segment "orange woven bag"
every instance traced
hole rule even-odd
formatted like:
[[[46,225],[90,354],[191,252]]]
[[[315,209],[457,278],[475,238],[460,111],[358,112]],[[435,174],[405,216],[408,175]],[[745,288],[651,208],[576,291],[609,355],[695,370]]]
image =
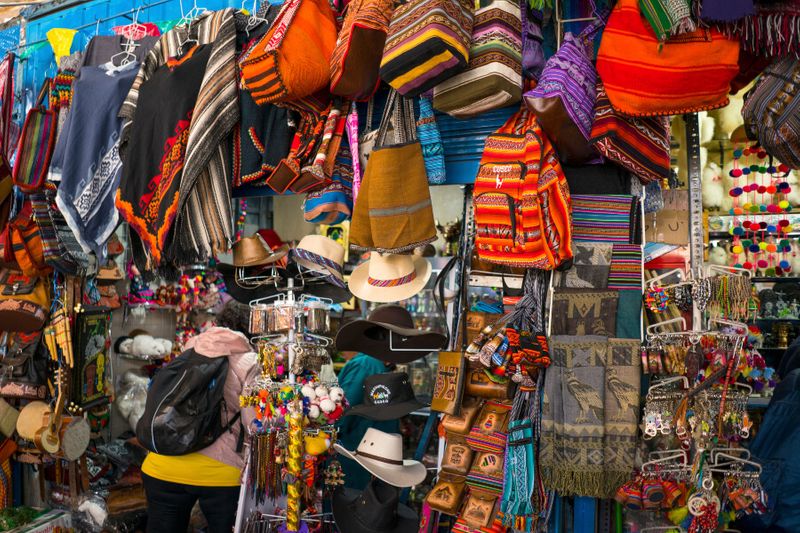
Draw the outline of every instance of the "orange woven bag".
[[[702,29],[670,38],[661,46],[652,29],[641,15],[638,0],[619,0],[613,10],[604,30],[597,58],[597,69],[613,107],[623,114],[634,116],[652,116],[682,114],[727,106],[731,80],[738,74],[739,40],[730,39],[714,28]]]
[[[331,58],[337,41],[337,27],[333,12],[327,0],[286,0],[270,30],[245,52],[239,60],[243,87],[248,90],[257,104],[288,102],[306,97],[329,87]]]

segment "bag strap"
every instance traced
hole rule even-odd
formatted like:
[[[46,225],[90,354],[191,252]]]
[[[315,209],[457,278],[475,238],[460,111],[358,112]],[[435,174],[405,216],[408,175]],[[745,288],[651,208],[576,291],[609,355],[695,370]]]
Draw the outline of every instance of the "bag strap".
[[[390,122],[394,123],[394,144],[402,144],[416,140],[416,128],[414,114],[414,107],[413,100],[400,95],[393,88],[388,97],[379,128],[375,146],[380,147],[386,145],[386,139]]]
[[[365,133],[373,129],[374,102],[374,95],[368,102],[367,106],[365,126]]]
[[[51,88],[51,78],[48,77],[44,80],[37,97],[34,107],[40,107],[43,105],[45,98],[49,95]]]

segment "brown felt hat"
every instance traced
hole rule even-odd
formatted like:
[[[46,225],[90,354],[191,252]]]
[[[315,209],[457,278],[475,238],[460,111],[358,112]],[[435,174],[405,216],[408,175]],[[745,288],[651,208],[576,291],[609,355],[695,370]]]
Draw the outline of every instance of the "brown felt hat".
[[[238,267],[263,266],[274,263],[284,257],[288,253],[289,249],[288,245],[282,246],[273,251],[262,237],[257,233],[249,237],[245,237],[241,239],[233,245],[233,266]]]

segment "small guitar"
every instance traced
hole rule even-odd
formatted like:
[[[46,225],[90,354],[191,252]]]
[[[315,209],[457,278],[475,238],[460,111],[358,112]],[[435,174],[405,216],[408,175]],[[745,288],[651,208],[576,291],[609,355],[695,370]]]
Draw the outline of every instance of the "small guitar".
[[[44,453],[54,455],[59,452],[61,445],[60,437],[61,427],[61,423],[65,405],[65,398],[66,380],[62,369],[57,369],[56,379],[58,390],[58,394],[55,407],[47,416],[43,417],[44,425],[35,432],[33,441],[38,449]]]

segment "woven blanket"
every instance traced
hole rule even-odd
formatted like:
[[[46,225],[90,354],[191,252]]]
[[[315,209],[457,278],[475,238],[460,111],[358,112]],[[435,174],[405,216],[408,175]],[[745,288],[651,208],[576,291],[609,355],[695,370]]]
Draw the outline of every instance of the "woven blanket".
[[[607,243],[575,243],[574,248],[573,266],[569,270],[555,273],[554,286],[564,288],[576,288],[605,289],[608,283],[612,256],[612,245]]]
[[[640,370],[635,341],[610,340],[597,336],[553,336],[551,340],[552,363],[545,375],[539,460],[545,486],[565,495],[575,495],[608,498],[613,495],[617,487],[627,479],[634,464],[639,406]]]
[[[552,335],[597,335],[605,337],[613,337],[616,330],[616,316],[619,296],[617,291],[605,291],[578,289],[560,289],[553,295],[552,312]]]
[[[632,210],[635,204],[631,195],[572,195],[573,219],[573,242],[596,242],[631,243],[632,215]]]
[[[641,289],[642,275],[642,252],[641,245],[635,244],[614,244],[612,253],[610,270],[608,280],[608,288],[618,290]]]

